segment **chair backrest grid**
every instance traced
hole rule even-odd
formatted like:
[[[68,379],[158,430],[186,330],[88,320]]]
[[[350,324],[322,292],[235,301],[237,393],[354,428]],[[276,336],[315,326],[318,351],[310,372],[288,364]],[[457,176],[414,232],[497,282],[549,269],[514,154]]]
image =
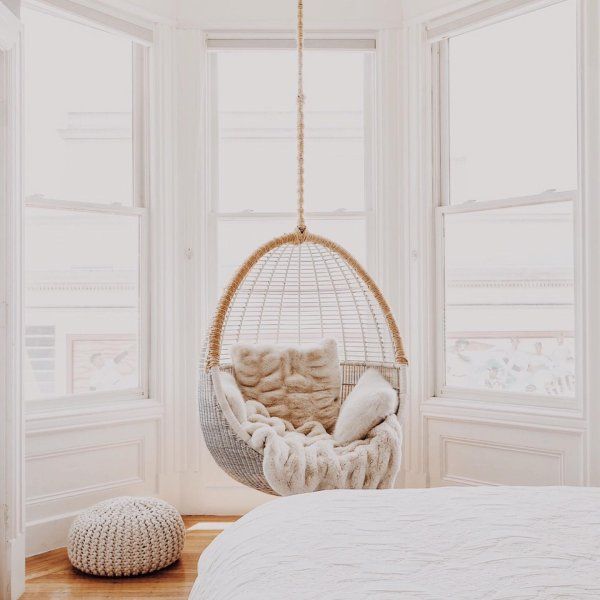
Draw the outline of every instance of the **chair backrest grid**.
[[[341,360],[394,363],[394,344],[384,315],[379,304],[365,283],[343,257],[330,248],[311,241],[300,244],[289,242],[276,246],[264,254],[249,271],[233,295],[225,316],[221,336],[221,363],[230,362],[229,350],[233,344],[243,341],[254,343],[302,343],[313,342],[328,336],[338,340]]]

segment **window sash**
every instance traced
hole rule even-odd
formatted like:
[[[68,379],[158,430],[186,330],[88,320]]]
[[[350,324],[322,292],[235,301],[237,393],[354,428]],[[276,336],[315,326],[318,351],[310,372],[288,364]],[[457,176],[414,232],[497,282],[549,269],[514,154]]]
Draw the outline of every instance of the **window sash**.
[[[26,403],[28,410],[34,412],[59,410],[76,406],[105,405],[119,401],[148,400],[150,392],[149,383],[150,311],[149,250],[149,134],[150,130],[149,113],[149,46],[153,37],[139,36],[126,28],[118,27],[120,20],[106,15],[106,19],[95,20],[97,11],[79,11],[80,6],[68,1],[57,0],[29,1],[25,4],[30,8],[87,25],[91,25],[110,32],[116,32],[130,38],[133,43],[133,100],[132,104],[133,194],[131,206],[104,204],[56,199],[42,199],[24,198],[23,205],[27,208],[38,208],[71,212],[84,212],[138,217],[139,229],[139,295],[138,299],[139,313],[138,327],[139,365],[139,386],[130,388],[80,394],[69,394],[30,399]]]
[[[573,409],[577,407],[581,386],[580,377],[576,378],[574,396],[553,396],[531,393],[509,392],[497,392],[480,388],[462,388],[446,384],[445,281],[445,260],[444,219],[446,215],[471,213],[499,209],[532,206],[560,202],[571,201],[576,212],[580,193],[576,190],[556,192],[550,191],[535,195],[471,202],[451,205],[450,186],[449,42],[451,37],[463,32],[454,22],[445,32],[428,30],[431,55],[432,91],[432,195],[435,215],[434,226],[434,267],[435,281],[433,302],[435,313],[433,336],[434,340],[433,396],[454,400],[481,401],[486,403]],[[505,6],[500,10],[495,11],[493,20],[486,21],[479,12],[476,18],[470,19],[466,31],[475,29],[556,3],[562,0],[544,0],[537,2],[520,3],[520,10],[512,11]],[[575,309],[578,314],[577,269],[575,275]],[[576,366],[576,373],[581,373],[580,368]],[[581,360],[581,356],[576,356],[577,363]]]
[[[139,234],[139,246],[138,250],[139,262],[139,276],[138,303],[139,310],[138,325],[139,371],[139,385],[135,387],[106,391],[56,395],[43,398],[32,398],[27,400],[26,404],[30,410],[52,406],[53,409],[65,405],[79,404],[102,403],[106,400],[149,399],[149,354],[150,332],[149,271],[149,231],[148,222],[149,218],[148,209],[83,203],[37,200],[25,202],[25,207],[76,213],[109,214],[109,215],[137,217]]]
[[[229,212],[219,210],[219,141],[218,94],[218,53],[228,51],[261,50],[278,51],[293,50],[296,42],[286,34],[275,34],[271,37],[214,33],[207,40],[208,62],[207,128],[208,162],[207,199],[208,235],[207,248],[211,255],[218,258],[217,223],[224,221],[262,221],[290,219],[293,224],[296,215],[295,211],[266,212],[249,210]],[[372,271],[377,263],[375,252],[378,246],[373,242],[375,235],[376,176],[375,153],[375,97],[375,60],[369,60],[365,66],[364,140],[365,152],[364,164],[365,172],[365,210],[311,211],[305,214],[308,220],[364,220],[366,229],[366,267]],[[331,37],[307,40],[307,49],[320,50],[376,51],[376,38],[359,34],[355,37]],[[208,278],[210,312],[212,311],[220,293],[216,269],[211,269]]]
[[[528,196],[437,207],[435,211],[436,269],[436,342],[435,397],[469,400],[484,400],[495,403],[550,407],[575,407],[578,387],[573,396],[553,396],[541,394],[505,391],[496,392],[480,388],[465,388],[446,384],[446,336],[445,325],[446,303],[445,292],[446,288],[444,219],[446,215],[459,214],[470,214],[501,209],[546,205],[563,202],[572,202],[575,209],[578,194],[577,190],[567,192],[549,192],[534,196]]]

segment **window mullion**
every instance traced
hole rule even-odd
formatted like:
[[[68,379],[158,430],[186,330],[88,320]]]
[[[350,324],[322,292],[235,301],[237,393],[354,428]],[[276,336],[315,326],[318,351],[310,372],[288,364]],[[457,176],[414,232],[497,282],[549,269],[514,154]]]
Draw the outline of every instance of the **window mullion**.
[[[148,48],[139,44],[132,44],[133,62],[133,89],[132,125],[133,199],[134,205],[139,207],[147,206],[149,186],[149,150],[148,146],[149,116],[148,104],[149,94],[149,71]]]
[[[101,204],[97,204],[86,202],[39,199],[26,199],[25,204],[26,208],[36,208],[52,210],[79,212],[85,212],[101,214],[106,214],[130,216],[139,216],[146,213],[147,209],[140,207],[134,207],[119,205]]]
[[[558,203],[568,201],[575,201],[577,197],[577,191],[572,190],[563,192],[546,192],[538,195],[509,198],[465,203],[440,207],[441,212],[445,214],[471,213],[510,208],[514,208],[547,204]]]

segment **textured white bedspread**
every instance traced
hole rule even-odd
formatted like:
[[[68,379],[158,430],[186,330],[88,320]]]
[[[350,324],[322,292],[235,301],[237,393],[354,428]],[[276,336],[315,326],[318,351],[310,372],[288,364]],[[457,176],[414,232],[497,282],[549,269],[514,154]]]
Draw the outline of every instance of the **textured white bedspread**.
[[[385,600],[390,599],[499,600],[600,599],[600,488],[515,488],[502,487],[452,488],[424,490],[328,491],[279,499],[258,508],[219,535],[200,558],[198,578],[190,597],[196,600]]]

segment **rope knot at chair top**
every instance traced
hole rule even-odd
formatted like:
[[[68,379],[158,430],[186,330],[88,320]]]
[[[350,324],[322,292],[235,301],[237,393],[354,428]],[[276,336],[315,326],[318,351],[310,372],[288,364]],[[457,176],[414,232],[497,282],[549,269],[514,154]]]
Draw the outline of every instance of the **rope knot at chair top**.
[[[293,233],[296,243],[300,244],[306,241],[308,234],[308,230],[306,226],[304,225],[299,225],[294,229]]]

